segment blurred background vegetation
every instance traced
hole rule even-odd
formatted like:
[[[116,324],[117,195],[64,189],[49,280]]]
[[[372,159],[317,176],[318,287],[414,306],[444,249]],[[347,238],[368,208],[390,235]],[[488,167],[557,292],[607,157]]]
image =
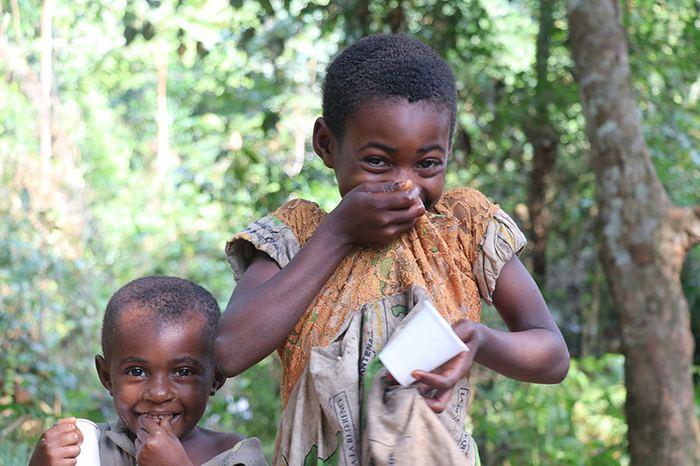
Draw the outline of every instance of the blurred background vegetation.
[[[93,366],[102,311],[110,294],[130,279],[151,273],[188,277],[211,290],[224,307],[235,284],[222,249],[229,235],[292,197],[311,198],[328,210],[339,200],[333,177],[313,154],[309,140],[314,119],[320,112],[320,92],[324,68],[338,49],[367,33],[397,31],[411,33],[435,47],[451,64],[458,80],[460,114],[447,185],[475,187],[503,206],[536,239],[523,256],[536,277],[575,357],[570,374],[561,386],[530,386],[505,379],[485,370],[476,371],[477,388],[471,422],[485,464],[627,464],[624,378],[617,317],[598,257],[594,231],[596,186],[570,54],[564,2],[517,0],[411,0],[334,2],[298,0],[90,0],[58,1],[0,0],[0,185],[0,465],[25,464],[38,435],[59,416],[73,415],[101,421],[112,417],[111,400],[99,384]],[[633,80],[655,169],[674,202],[681,205],[700,204],[700,77],[700,3],[694,0],[623,1]],[[259,436],[270,454],[280,408],[277,361],[270,357],[226,385],[213,399],[203,422],[209,427]],[[696,246],[686,258],[682,278],[696,338],[700,330],[700,251]],[[538,182],[535,159],[544,137],[557,156]],[[544,247],[534,210],[538,198],[546,204]]]

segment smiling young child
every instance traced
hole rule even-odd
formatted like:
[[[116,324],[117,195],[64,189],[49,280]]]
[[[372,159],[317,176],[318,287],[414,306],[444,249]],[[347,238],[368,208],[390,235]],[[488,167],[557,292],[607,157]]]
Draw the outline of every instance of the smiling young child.
[[[447,63],[425,44],[404,35],[380,35],[363,38],[340,53],[328,67],[323,88],[323,116],[317,119],[313,130],[313,150],[335,174],[342,200],[329,214],[310,201],[293,200],[234,236],[225,249],[238,281],[218,329],[215,349],[222,372],[227,376],[238,374],[277,348],[283,368],[282,387],[283,408],[273,464],[316,464],[320,460],[342,464],[478,464],[474,441],[464,429],[469,388],[466,378],[473,360],[519,381],[558,383],[566,376],[569,360],[565,343],[536,284],[516,255],[526,242],[512,219],[476,189],[460,188],[443,193],[446,167],[451,152],[456,115],[456,83]],[[417,384],[404,391],[384,384],[376,356],[404,316],[422,299],[430,299],[470,348],[431,373],[416,371]],[[498,331],[480,323],[482,301],[493,303],[510,331]],[[411,398],[385,406],[385,417],[369,399],[377,387],[384,391],[372,400],[387,400],[397,392]],[[230,353],[232,341],[245,349]]]
[[[217,302],[209,292],[190,281],[174,277],[155,276],[136,279],[118,290],[108,302],[102,329],[102,355],[97,355],[95,361],[100,380],[113,398],[117,420],[101,425],[99,445],[101,466],[181,466],[192,465],[225,466],[241,465],[254,466],[266,465],[258,438],[244,439],[240,434],[216,432],[196,426],[205,411],[208,398],[224,385],[225,378],[216,370],[213,357],[213,339],[220,312]],[[29,466],[51,466],[75,464],[82,438],[74,419],[63,419],[45,432],[36,447]]]

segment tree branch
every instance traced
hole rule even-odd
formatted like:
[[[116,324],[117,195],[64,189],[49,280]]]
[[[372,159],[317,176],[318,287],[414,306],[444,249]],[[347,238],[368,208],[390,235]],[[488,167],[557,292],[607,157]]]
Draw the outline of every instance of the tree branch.
[[[668,219],[673,230],[683,235],[682,245],[685,252],[700,242],[700,205],[692,207],[688,207],[672,206],[669,212]]]
[[[695,245],[700,244],[700,204],[692,208],[686,208],[689,212],[687,225],[686,227],[686,231],[688,235],[688,243],[687,248],[689,249]]]

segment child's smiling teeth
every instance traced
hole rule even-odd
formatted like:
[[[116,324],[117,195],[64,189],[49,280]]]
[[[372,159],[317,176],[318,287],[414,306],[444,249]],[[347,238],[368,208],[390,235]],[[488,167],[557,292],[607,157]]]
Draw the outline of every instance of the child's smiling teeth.
[[[144,416],[159,421],[159,423],[166,419],[168,419],[171,423],[179,419],[180,415],[181,414],[166,414],[146,413],[141,413],[140,416]]]

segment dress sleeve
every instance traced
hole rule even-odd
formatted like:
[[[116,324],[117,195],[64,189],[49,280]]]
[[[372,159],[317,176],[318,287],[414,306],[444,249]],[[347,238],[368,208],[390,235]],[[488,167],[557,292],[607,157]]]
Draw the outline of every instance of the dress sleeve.
[[[228,261],[233,270],[236,282],[252,262],[258,251],[263,252],[276,262],[280,268],[284,267],[299,250],[299,244],[289,228],[272,214],[250,223],[243,231],[236,234],[227,242],[225,250]]]
[[[269,466],[263,454],[262,445],[258,438],[253,437],[238,442],[235,446],[207,461],[201,466]]]
[[[226,244],[225,251],[229,262],[233,270],[235,279],[239,280],[242,275],[254,259],[258,251],[265,253],[281,268],[285,267],[297,253],[302,245],[319,224],[322,217],[322,212],[318,206],[312,202],[301,200],[294,200],[283,205],[273,213],[251,223],[243,230],[232,237]]]
[[[493,215],[487,226],[479,247],[473,269],[473,274],[482,297],[488,304],[492,304],[492,299],[498,277],[503,267],[515,254],[519,254],[526,244],[526,238],[511,217],[499,208]]]

